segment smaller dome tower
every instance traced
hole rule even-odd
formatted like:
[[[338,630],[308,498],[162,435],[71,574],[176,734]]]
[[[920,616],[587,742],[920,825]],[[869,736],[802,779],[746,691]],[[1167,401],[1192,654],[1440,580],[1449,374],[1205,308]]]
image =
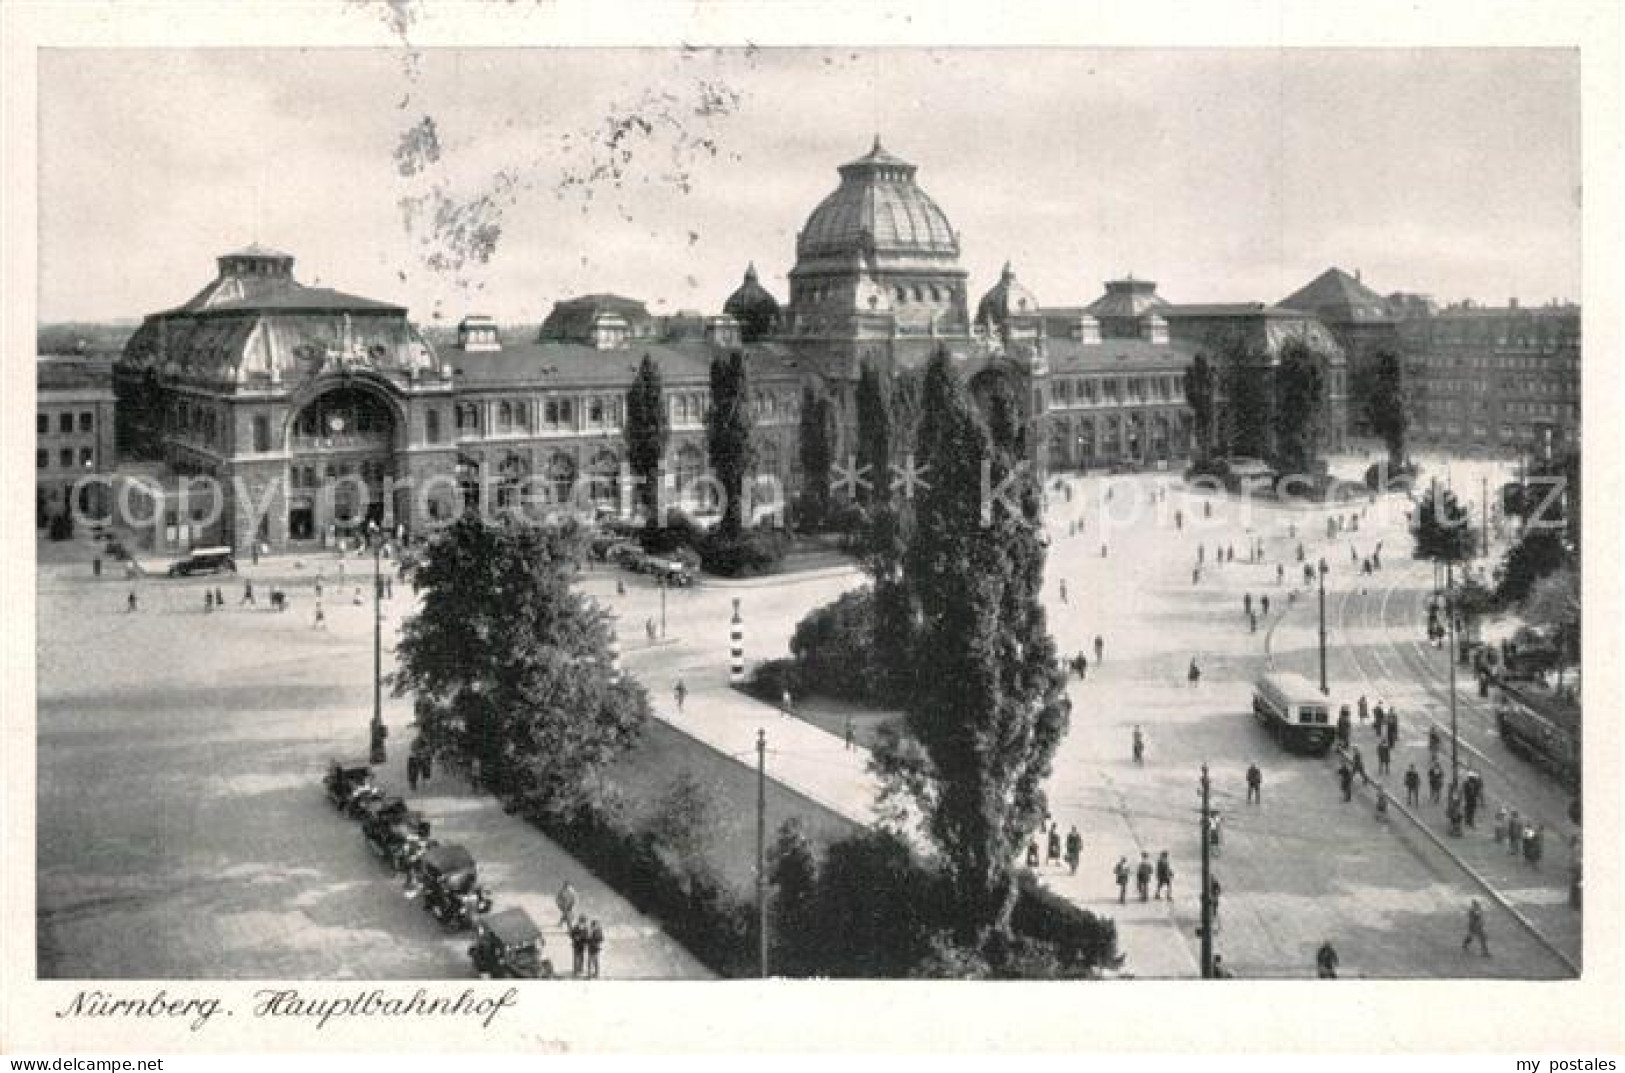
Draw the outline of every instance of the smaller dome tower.
[[[723,313],[739,322],[741,341],[748,343],[766,338],[774,332],[779,321],[780,305],[773,295],[760,285],[755,267],[753,263],[747,266],[742,285],[731,294],[723,305]]]

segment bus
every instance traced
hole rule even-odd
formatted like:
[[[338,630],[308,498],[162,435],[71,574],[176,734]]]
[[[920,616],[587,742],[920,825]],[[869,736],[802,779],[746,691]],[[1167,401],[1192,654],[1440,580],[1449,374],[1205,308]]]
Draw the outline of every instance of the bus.
[[[1253,703],[1254,715],[1281,747],[1289,751],[1313,755],[1325,755],[1335,739],[1335,727],[1332,720],[1329,699],[1302,675],[1288,672],[1271,672],[1260,677],[1255,684]]]

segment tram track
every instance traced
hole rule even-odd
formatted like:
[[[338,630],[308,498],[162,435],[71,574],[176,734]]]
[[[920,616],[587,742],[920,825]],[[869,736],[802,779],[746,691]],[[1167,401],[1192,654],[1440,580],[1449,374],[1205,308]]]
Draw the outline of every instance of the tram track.
[[[1428,725],[1448,735],[1449,727],[1437,721],[1431,709],[1440,702],[1440,677],[1419,652],[1410,651],[1410,662],[1403,657],[1407,650],[1401,643],[1388,642],[1395,650],[1401,673],[1393,674],[1377,643],[1372,645],[1368,657],[1380,673],[1373,677],[1349,633],[1349,605],[1354,601],[1355,587],[1340,592],[1334,619],[1335,628],[1345,642],[1341,648],[1360,681],[1370,684],[1414,680],[1431,700],[1419,712]],[[1446,856],[1543,948],[1579,976],[1580,966],[1505,895],[1421,820],[1402,807],[1399,812],[1410,817],[1418,831]],[[1458,745],[1476,757],[1482,766],[1502,780],[1502,785],[1515,790],[1523,783],[1526,789],[1517,795],[1524,801],[1540,796],[1527,793],[1527,775],[1514,775],[1477,746],[1460,738],[1462,698],[1457,697]],[[1388,601],[1401,590],[1398,585],[1386,585],[1376,606],[1375,623],[1378,634],[1388,628]],[[1372,603],[1367,599],[1360,604],[1363,613],[1356,628],[1372,628]],[[1546,817],[1525,810],[1522,814],[1557,831],[1565,831],[1564,825],[1548,823]],[[1489,726],[1479,726],[1485,734],[1493,733]],[[1448,707],[1450,697],[1446,691],[1442,702]],[[1481,713],[1481,706],[1471,705],[1471,710]],[[1449,691],[1448,679],[1442,689]]]

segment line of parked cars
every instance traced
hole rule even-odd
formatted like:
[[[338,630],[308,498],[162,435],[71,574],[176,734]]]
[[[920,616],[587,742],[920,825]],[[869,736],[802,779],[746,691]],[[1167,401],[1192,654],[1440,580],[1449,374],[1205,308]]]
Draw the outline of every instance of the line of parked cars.
[[[532,979],[553,977],[552,963],[543,955],[544,943],[540,929],[522,908],[513,907],[494,912],[490,889],[479,882],[477,863],[467,849],[456,843],[443,843],[431,837],[432,823],[399,796],[389,794],[377,783],[371,766],[346,765],[334,760],[322,780],[326,794],[336,809],[359,822],[362,836],[371,851],[405,879],[408,897],[417,900],[448,931],[474,930],[474,942],[468,953],[480,977]]]
[[[671,587],[685,587],[693,585],[698,564],[693,553],[683,549],[669,555],[654,555],[646,551],[625,533],[617,530],[606,530],[593,538],[590,546],[591,554],[599,561],[616,564],[632,572],[645,574]]]

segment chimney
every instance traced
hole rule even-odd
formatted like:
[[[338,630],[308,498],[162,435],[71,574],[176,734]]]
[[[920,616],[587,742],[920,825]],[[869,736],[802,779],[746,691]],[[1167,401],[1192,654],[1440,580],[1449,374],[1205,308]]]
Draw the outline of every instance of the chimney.
[[[473,314],[464,318],[458,325],[458,347],[466,352],[488,352],[501,350],[501,346],[495,322],[489,316]]]

